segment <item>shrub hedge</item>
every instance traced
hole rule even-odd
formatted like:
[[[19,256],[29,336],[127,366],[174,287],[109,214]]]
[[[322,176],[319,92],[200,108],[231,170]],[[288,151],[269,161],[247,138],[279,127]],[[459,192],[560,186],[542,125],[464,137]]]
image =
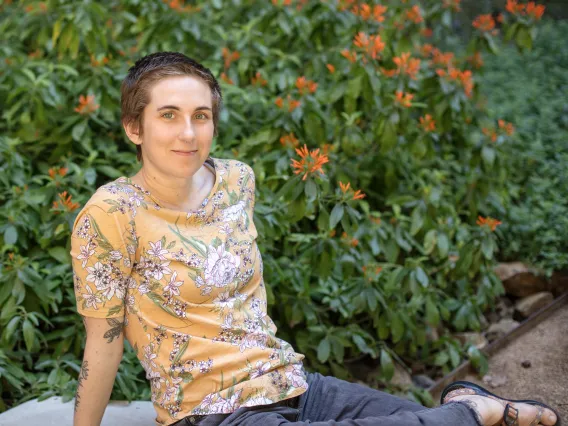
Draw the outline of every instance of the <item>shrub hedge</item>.
[[[397,363],[409,366],[417,361],[440,372],[451,370],[466,356],[482,366],[483,359],[474,347],[462,345],[451,334],[456,331],[481,329],[484,311],[504,289],[492,271],[498,246],[494,231],[500,220],[485,216],[496,200],[506,200],[511,164],[506,158],[510,127],[478,108],[477,68],[481,52],[496,52],[501,35],[525,49],[531,45],[543,9],[511,9],[496,22],[486,14],[473,21],[474,34],[467,50],[446,53],[434,46],[452,32],[452,14],[458,11],[460,0],[388,2],[388,6],[344,0],[202,1],[196,6],[176,0],[162,2],[49,0],[4,2],[0,14],[0,31],[7,42],[0,45],[0,106],[2,113],[0,148],[0,242],[2,261],[0,272],[0,380],[1,410],[37,396],[74,395],[85,333],[75,309],[69,254],[69,231],[75,215],[97,186],[122,175],[132,175],[137,167],[133,146],[127,145],[119,120],[119,86],[130,64],[145,53],[168,50],[182,51],[207,65],[221,80],[226,102],[212,156],[242,160],[253,166],[257,179],[256,225],[264,261],[271,313],[281,336],[307,355],[307,368],[349,379],[348,362],[368,356],[381,364],[381,383],[388,385]],[[120,365],[112,399],[150,399],[142,368],[126,343],[125,361]],[[429,403],[426,393],[411,389],[406,396]],[[482,130],[490,124],[495,128],[496,138]]]

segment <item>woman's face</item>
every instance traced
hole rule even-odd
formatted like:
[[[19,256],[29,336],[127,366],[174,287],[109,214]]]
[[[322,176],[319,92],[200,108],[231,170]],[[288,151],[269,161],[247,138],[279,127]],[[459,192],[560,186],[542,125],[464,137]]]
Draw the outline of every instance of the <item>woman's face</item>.
[[[202,167],[210,152],[214,131],[211,90],[207,84],[200,79],[192,76],[173,76],[161,80],[154,84],[150,91],[150,102],[143,111],[143,129],[142,136],[138,138],[131,138],[133,142],[142,146],[143,167],[148,168],[165,176],[184,178],[192,176]]]

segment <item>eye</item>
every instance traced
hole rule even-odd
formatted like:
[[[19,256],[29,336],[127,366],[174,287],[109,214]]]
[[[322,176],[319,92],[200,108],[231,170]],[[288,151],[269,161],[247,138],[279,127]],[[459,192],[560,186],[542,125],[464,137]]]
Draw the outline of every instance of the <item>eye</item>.
[[[198,113],[197,116],[202,116],[203,121],[204,120],[207,120],[209,118],[207,114],[202,113]]]
[[[163,114],[160,116],[167,119],[172,119],[173,117],[173,112],[167,112]]]

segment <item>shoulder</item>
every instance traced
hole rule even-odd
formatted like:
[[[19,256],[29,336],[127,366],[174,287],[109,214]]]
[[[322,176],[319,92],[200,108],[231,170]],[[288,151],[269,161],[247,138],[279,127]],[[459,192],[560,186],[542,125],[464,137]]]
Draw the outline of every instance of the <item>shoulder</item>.
[[[89,199],[80,211],[75,219],[73,227],[75,227],[80,220],[89,216],[93,218],[98,222],[103,222],[107,221],[115,225],[117,221],[127,223],[131,220],[130,208],[133,204],[131,198],[135,195],[136,191],[131,185],[127,184],[125,178],[120,178],[103,185],[98,188]]]
[[[241,186],[248,184],[254,184],[255,180],[254,171],[250,165],[242,161],[234,159],[222,159],[214,158],[216,166],[219,166],[217,171],[220,172],[222,179],[227,179],[229,186]]]

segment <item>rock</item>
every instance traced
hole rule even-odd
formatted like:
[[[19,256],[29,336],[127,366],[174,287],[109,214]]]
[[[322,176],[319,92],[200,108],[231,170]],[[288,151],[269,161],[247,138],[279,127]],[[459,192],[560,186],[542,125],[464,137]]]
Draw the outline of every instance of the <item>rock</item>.
[[[560,271],[555,271],[552,275],[549,285],[549,290],[557,297],[567,292],[568,292],[568,270],[562,270]]]
[[[482,379],[484,383],[494,388],[507,384],[508,380],[506,376],[493,374],[494,375],[485,375]]]
[[[525,297],[548,289],[548,285],[546,277],[537,270],[530,268],[526,265],[520,262],[512,262],[510,263],[501,263],[494,270],[496,274],[502,281],[507,294],[517,297]]]
[[[494,324],[492,324],[486,332],[486,337],[489,341],[493,341],[503,336],[511,331],[521,324],[520,323],[509,318],[505,318],[500,321]]]
[[[524,368],[530,368],[531,366],[531,362],[528,360],[526,360],[522,362],[521,365]]]
[[[552,302],[554,298],[552,293],[548,292],[540,292],[529,296],[525,297],[521,299],[516,303],[515,307],[522,317],[526,318],[540,309],[545,306]]]
[[[400,366],[399,364],[395,362],[395,371],[393,377],[390,382],[390,383],[402,389],[406,389],[411,388],[413,384],[411,376],[404,367]]]
[[[488,343],[487,339],[481,333],[473,332],[465,332],[461,333],[455,333],[454,336],[462,343],[468,343],[472,344],[479,349],[485,347]]]
[[[426,375],[421,374],[419,375],[412,376],[412,380],[415,385],[422,388],[427,389],[431,387],[435,384],[435,381],[428,376]]]

